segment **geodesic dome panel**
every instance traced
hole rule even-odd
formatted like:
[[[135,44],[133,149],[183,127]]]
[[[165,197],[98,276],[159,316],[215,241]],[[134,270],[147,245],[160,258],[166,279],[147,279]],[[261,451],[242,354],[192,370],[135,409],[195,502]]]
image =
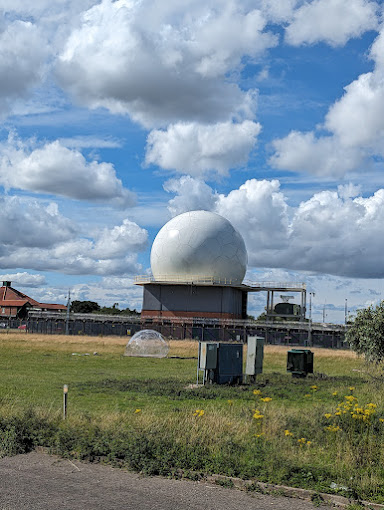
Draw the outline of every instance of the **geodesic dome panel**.
[[[133,335],[127,344],[125,349],[124,356],[152,357],[161,358],[166,357],[169,350],[169,346],[160,333],[153,330],[141,330]]]
[[[207,278],[239,284],[243,281],[247,265],[247,253],[244,241],[240,234],[229,221],[216,213],[201,210],[199,211],[192,211],[178,215],[165,224],[156,236],[151,249],[151,268],[155,281],[193,281],[202,278]]]

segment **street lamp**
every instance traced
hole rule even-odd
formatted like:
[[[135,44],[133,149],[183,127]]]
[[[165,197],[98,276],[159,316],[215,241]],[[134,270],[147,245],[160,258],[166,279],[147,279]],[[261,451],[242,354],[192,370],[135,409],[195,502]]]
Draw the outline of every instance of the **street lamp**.
[[[309,295],[309,311],[308,330],[308,345],[312,346],[312,297],[315,297],[315,293],[314,292],[310,292]]]
[[[347,325],[348,319],[348,310],[347,297],[345,300],[345,325]]]

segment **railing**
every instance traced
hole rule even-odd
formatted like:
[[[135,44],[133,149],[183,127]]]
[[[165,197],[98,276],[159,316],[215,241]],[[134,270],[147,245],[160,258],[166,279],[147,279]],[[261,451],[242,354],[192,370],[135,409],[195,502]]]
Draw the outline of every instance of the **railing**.
[[[229,278],[221,278],[209,276],[193,275],[160,275],[155,278],[153,275],[140,275],[135,277],[134,283],[139,285],[151,283],[186,284],[191,284],[212,285],[216,284],[223,285],[242,285],[256,289],[286,289],[290,291],[296,289],[299,291],[306,291],[306,284],[302,282],[285,282],[253,281],[249,279],[240,282],[237,280]]]
[[[309,322],[290,321],[262,322],[249,320],[212,318],[200,317],[160,317],[157,315],[141,317],[139,316],[115,315],[93,314],[85,314],[71,313],[69,317],[69,321],[130,323],[132,324],[159,323],[172,323],[173,325],[182,324],[207,326],[223,326],[244,328],[298,330],[308,330],[309,326]],[[55,312],[45,312],[29,311],[28,315],[30,319],[52,320],[62,322],[66,322],[66,314]],[[344,331],[348,328],[344,324],[317,323],[311,322],[311,330],[334,331]]]

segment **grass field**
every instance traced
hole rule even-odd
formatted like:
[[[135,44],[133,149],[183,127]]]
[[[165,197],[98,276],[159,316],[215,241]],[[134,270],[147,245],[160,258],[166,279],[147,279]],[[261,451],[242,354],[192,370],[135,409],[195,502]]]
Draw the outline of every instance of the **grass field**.
[[[122,357],[127,338],[103,338],[0,334],[0,455],[14,454],[42,444],[62,455],[110,463],[151,474],[193,477],[213,473],[287,484],[384,502],[384,400],[381,374],[350,352],[315,349],[315,374],[305,379],[293,379],[286,371],[287,347],[265,346],[264,372],[254,385],[196,387],[197,342],[173,341],[167,359],[133,358]],[[69,385],[68,420],[61,420],[63,384]]]

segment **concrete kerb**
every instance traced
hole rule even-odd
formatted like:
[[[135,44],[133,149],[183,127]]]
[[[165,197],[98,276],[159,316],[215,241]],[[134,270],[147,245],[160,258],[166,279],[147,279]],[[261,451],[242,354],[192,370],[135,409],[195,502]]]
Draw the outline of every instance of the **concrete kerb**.
[[[322,493],[313,490],[309,490],[281,485],[265,483],[253,480],[246,480],[218,475],[210,475],[203,480],[209,483],[235,488],[239,490],[246,491],[250,486],[257,494],[259,488],[261,493],[272,495],[275,494],[279,496],[283,496],[311,501],[322,502],[335,507],[344,508],[351,504],[359,504],[369,509],[376,510],[384,509],[384,505],[366,501],[359,501],[334,494]]]

